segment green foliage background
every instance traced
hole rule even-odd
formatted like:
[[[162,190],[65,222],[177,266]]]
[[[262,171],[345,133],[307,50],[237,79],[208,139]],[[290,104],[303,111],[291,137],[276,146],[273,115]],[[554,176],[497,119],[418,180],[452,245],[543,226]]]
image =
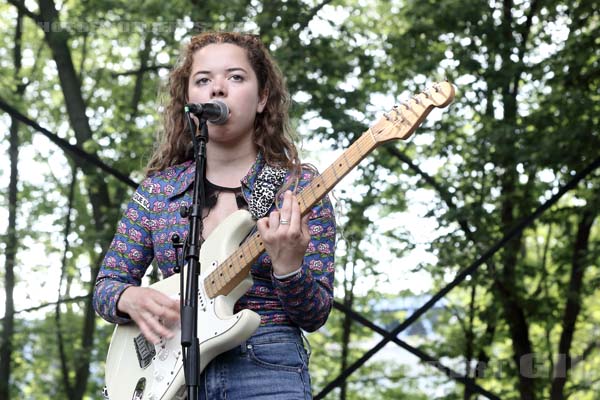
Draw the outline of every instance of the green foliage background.
[[[449,109],[434,113],[408,142],[385,144],[365,160],[336,193],[341,234],[336,255],[336,300],[390,331],[467,266],[599,155],[600,14],[594,1],[390,1],[376,0],[162,1],[0,1],[0,99],[59,135],[139,182],[160,125],[161,87],[182,43],[201,30],[243,30],[259,34],[278,61],[293,97],[292,118],[303,144],[305,159],[327,161],[361,135],[385,111],[435,82],[448,78],[456,87],[457,97]],[[568,398],[593,399],[600,390],[598,210],[600,182],[596,170],[541,217],[399,337],[503,399]],[[0,370],[0,398],[55,399],[101,399],[104,361],[112,327],[90,313],[89,296],[99,262],[111,238],[122,207],[132,193],[130,187],[55,146],[31,128],[18,125],[19,169],[17,203],[11,202],[8,189],[0,191],[2,239],[0,257],[6,305],[14,290],[17,313],[4,316],[2,327]],[[475,398],[470,389],[391,343],[329,395],[325,399]],[[381,338],[335,309],[324,329],[309,336],[313,348],[311,367],[315,395]],[[0,115],[0,150],[9,155],[11,116]],[[0,164],[0,183],[9,188],[10,164],[8,156]],[[423,236],[408,223],[416,218],[433,232]],[[6,221],[12,209],[16,213],[15,242]],[[562,354],[570,356],[567,366],[560,364]]]

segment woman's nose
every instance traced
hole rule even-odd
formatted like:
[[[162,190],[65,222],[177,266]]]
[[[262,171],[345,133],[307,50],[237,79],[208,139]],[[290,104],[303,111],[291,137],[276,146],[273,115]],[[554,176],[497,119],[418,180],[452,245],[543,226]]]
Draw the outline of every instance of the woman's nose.
[[[227,93],[226,86],[222,80],[220,79],[215,79],[213,82],[211,97],[222,97],[226,96]]]

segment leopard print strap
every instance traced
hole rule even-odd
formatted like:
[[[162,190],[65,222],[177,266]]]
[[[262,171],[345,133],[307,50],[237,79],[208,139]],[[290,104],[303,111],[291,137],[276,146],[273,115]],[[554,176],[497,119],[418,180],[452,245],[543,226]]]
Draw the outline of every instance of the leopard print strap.
[[[287,170],[283,168],[273,167],[265,164],[263,168],[259,174],[255,183],[248,207],[252,217],[256,220],[266,216],[275,200],[275,197],[277,192],[283,183],[287,172]]]

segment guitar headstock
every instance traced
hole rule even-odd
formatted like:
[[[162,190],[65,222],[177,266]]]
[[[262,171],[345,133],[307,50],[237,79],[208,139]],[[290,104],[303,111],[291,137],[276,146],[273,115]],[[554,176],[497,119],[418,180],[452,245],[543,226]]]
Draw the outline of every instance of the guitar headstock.
[[[455,94],[455,90],[451,83],[445,81],[434,84],[426,90],[414,96],[408,101],[395,106],[370,128],[370,133],[376,142],[385,142],[398,139],[405,139],[411,136],[412,134],[433,108],[443,108],[450,104],[454,98]]]

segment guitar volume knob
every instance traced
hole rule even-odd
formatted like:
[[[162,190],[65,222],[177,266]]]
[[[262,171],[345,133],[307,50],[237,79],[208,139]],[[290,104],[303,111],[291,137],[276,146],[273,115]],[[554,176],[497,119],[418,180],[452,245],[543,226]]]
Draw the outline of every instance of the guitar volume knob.
[[[155,371],[154,372],[154,377],[157,382],[161,382],[164,378],[164,376],[160,374],[161,373],[157,370]]]
[[[159,354],[159,358],[161,361],[165,361],[169,356],[170,354],[169,350],[165,349],[163,349]]]

